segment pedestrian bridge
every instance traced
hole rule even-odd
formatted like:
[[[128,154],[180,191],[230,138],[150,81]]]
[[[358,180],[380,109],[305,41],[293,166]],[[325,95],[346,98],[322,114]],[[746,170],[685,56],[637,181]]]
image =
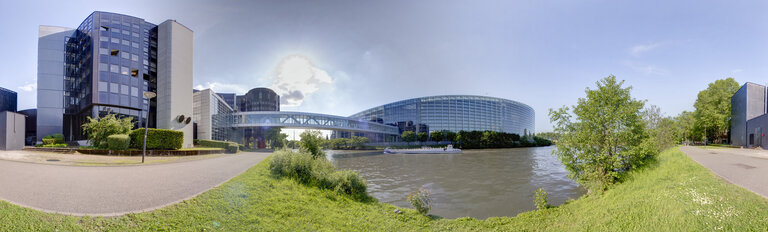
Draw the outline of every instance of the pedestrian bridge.
[[[233,122],[232,127],[236,128],[255,127],[277,127],[307,129],[317,129],[343,131],[373,133],[399,136],[398,127],[378,123],[374,122],[364,121],[346,117],[331,115],[301,112],[275,111],[259,111],[257,112],[239,112],[233,113]]]

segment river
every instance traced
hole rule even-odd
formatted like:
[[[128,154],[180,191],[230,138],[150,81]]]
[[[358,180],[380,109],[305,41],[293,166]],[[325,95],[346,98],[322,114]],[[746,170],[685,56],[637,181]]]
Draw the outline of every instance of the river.
[[[428,189],[433,197],[433,209],[429,213],[447,218],[470,217],[481,219],[500,216],[514,216],[522,212],[534,210],[534,192],[539,187],[545,188],[549,196],[549,204],[560,205],[568,199],[575,199],[587,192],[567,177],[567,172],[555,157],[551,153],[555,146],[549,147],[498,149],[464,150],[462,154],[384,154],[380,151],[372,152],[348,151],[329,151],[328,156],[338,168],[358,171],[367,181],[369,194],[381,202],[393,204],[397,206],[412,208],[406,200],[408,193],[422,187]]]

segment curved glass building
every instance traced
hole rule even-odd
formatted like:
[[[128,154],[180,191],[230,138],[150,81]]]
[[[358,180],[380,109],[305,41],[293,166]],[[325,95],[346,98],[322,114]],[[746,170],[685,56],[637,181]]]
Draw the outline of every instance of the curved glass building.
[[[413,127],[412,131],[436,131],[447,130],[457,132],[462,130],[467,131],[483,131],[487,130],[518,134],[522,135],[534,133],[534,121],[535,111],[529,106],[520,102],[499,98],[482,96],[462,95],[446,95],[442,96],[433,96],[409,99],[374,107],[350,116],[357,119],[373,121],[398,126],[402,128]]]

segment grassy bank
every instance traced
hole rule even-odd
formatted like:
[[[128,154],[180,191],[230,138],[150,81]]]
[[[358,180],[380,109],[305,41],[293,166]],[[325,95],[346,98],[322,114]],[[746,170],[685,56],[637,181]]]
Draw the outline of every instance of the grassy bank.
[[[110,218],[75,217],[44,213],[19,207],[5,202],[0,202],[0,231],[31,230],[58,230],[62,231],[95,230],[134,231],[145,230],[200,231],[204,230],[239,231],[303,230],[348,231],[373,230],[396,231],[431,230],[437,231],[462,230],[637,230],[650,231],[680,229],[691,230],[765,230],[768,226],[768,201],[741,188],[725,183],[675,148],[661,153],[659,162],[651,167],[633,172],[628,180],[598,197],[584,197],[559,207],[524,213],[514,217],[490,218],[486,220],[463,218],[454,220],[442,219],[429,219],[419,215],[413,210],[403,210],[404,214],[393,214],[395,206],[381,203],[361,203],[331,191],[304,186],[291,179],[275,179],[269,176],[268,162],[262,162],[234,179],[191,200],[156,211]]]

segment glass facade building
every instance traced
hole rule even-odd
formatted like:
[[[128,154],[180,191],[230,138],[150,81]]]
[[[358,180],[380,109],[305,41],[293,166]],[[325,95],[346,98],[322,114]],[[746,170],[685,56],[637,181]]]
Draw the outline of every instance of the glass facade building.
[[[7,111],[16,112],[17,110],[17,92],[13,91],[0,87],[0,112]]]
[[[456,132],[461,131],[482,131],[486,130],[513,133],[521,135],[534,133],[535,121],[534,122],[535,112],[530,106],[516,101],[492,97],[464,95],[445,95],[416,98],[399,101],[376,107],[355,114],[349,117],[374,122],[381,122],[391,125],[411,124],[420,127],[427,127],[429,131],[438,131],[447,130]]]
[[[194,93],[193,98],[193,116],[196,126],[195,139],[200,139],[226,141],[230,141],[233,132],[232,121],[232,114],[235,111],[228,105],[224,99],[210,89],[205,89]]]
[[[151,107],[150,111],[155,111],[155,104],[144,99],[141,94],[146,91],[156,92],[157,80],[157,25],[147,22],[140,18],[119,14],[104,12],[94,12],[83,21],[66,42],[64,80],[64,120],[63,133],[71,140],[86,139],[80,126],[88,117],[100,117],[112,112],[121,117],[132,117],[137,125],[146,118],[146,108]],[[155,118],[150,118],[148,127],[155,127]]]
[[[237,97],[237,110],[241,112],[262,111],[280,111],[280,96],[276,94],[273,90],[266,88],[254,88],[247,92],[245,95]]]

